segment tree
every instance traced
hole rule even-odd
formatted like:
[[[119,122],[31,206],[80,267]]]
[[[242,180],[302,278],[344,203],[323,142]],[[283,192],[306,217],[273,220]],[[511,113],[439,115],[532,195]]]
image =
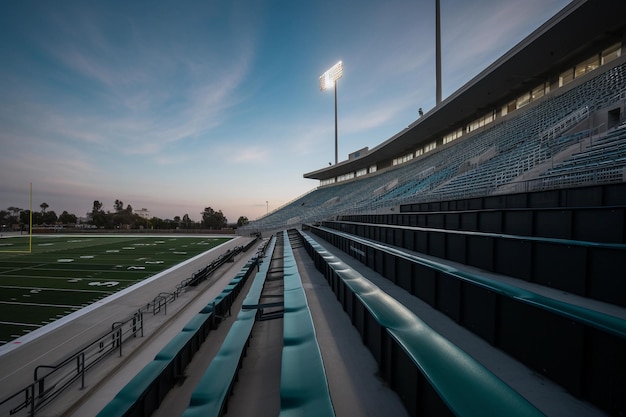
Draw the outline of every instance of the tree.
[[[29,225],[30,223],[30,210],[22,210],[19,214],[19,223],[23,225]]]
[[[70,225],[71,224],[75,224],[77,223],[77,219],[76,215],[68,213],[67,211],[63,211],[61,215],[59,216],[58,221],[64,224]]]
[[[103,227],[107,225],[107,219],[106,215],[102,209],[103,203],[97,200],[94,200],[91,215],[91,220],[93,224],[97,227]]]
[[[154,229],[170,229],[171,227],[171,220],[165,220],[155,217],[150,218],[150,223]]]
[[[245,216],[240,216],[237,222],[237,226],[240,227],[245,225],[249,223],[249,221],[247,217]]]
[[[97,200],[94,200],[93,204],[92,213],[101,211],[102,208],[104,204]]]
[[[43,217],[43,213],[39,212],[33,212],[32,215],[32,222],[33,226],[36,225],[40,225],[44,223]],[[28,221],[25,223],[28,224]]]
[[[22,210],[23,209],[13,206],[7,208],[8,211],[12,213],[12,215],[9,219],[9,223],[13,224],[20,223],[20,214]]]
[[[50,206],[46,203],[44,202],[40,204],[41,210],[42,208],[42,213],[45,213],[46,209]]]
[[[51,211],[43,213],[42,212],[41,217],[42,223],[49,225],[53,225],[57,223],[58,218],[55,212],[54,211]]]
[[[202,213],[202,220],[203,224],[206,228],[213,229],[219,229],[225,227],[227,224],[227,220],[221,211],[215,211],[210,207],[206,207]]]
[[[114,204],[114,208],[116,212],[119,212],[123,210],[123,201],[116,199]]]
[[[183,217],[182,221],[185,226],[185,228],[189,228],[192,222],[188,214],[185,214]]]

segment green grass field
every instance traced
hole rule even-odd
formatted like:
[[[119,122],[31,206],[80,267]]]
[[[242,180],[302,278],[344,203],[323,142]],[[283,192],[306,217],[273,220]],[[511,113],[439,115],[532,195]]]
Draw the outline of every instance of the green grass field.
[[[230,238],[165,236],[142,236],[59,235],[55,236],[34,236],[32,242],[32,253],[27,253],[29,246],[29,236],[8,237],[0,239],[0,346],[29,332],[132,285],[221,244]]]

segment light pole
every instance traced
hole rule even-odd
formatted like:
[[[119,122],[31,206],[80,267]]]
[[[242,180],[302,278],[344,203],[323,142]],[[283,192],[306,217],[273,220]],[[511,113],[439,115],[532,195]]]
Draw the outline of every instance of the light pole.
[[[332,67],[321,75],[319,79],[320,83],[320,91],[323,91],[331,87],[334,87],[335,115],[335,164],[339,163],[338,162],[338,132],[337,109],[337,85],[338,79],[342,77],[343,73],[342,61],[340,61]]]
[[[436,105],[439,105],[442,99],[442,94],[441,69],[441,30],[440,19],[440,0],[436,0]]]

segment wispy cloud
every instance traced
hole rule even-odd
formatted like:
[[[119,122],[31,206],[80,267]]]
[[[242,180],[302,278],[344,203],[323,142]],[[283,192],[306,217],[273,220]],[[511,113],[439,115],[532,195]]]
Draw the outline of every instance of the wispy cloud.
[[[262,203],[270,200],[270,209],[317,185],[304,179],[301,174],[322,168],[333,156],[332,94],[319,94],[311,69],[329,56],[344,59],[345,73],[339,89],[339,138],[340,158],[363,146],[376,146],[416,119],[418,106],[427,111],[434,89],[434,4],[401,0],[359,2],[358,8],[321,0],[320,5],[289,1],[289,14],[281,2],[234,0],[226,2],[189,1],[183,4],[120,2],[89,3],[62,0],[24,6],[17,2],[7,6],[0,17],[0,142],[3,146],[0,156],[0,198],[10,191],[7,184],[35,181],[41,198],[61,209],[85,213],[94,199],[106,200],[108,206],[117,197],[134,206],[145,205],[157,216],[192,214],[194,218],[208,204],[241,215],[235,207],[265,209]],[[474,2],[442,1],[444,47],[444,89],[456,89],[538,24],[567,0],[478,0]],[[335,7],[332,18],[323,14],[329,6]],[[230,191],[224,191],[221,179],[228,180]],[[196,181],[204,175],[219,181]]]
[[[232,162],[237,163],[246,163],[254,161],[266,160],[268,158],[270,151],[266,146],[265,148],[257,146],[247,146],[242,149],[238,149],[236,150],[231,147],[229,147],[231,155],[232,156],[228,159]]]
[[[111,29],[107,24],[92,14],[81,20],[71,14],[61,19],[57,15],[54,20],[61,37],[55,42],[41,41],[41,47],[53,61],[65,68],[64,77],[72,80],[74,85],[53,92],[56,103],[54,110],[40,109],[42,113],[40,119],[48,123],[47,128],[57,134],[137,155],[150,155],[159,153],[172,143],[196,137],[221,125],[227,118],[227,111],[241,101],[237,91],[248,75],[254,50],[241,40],[225,62],[219,55],[220,51],[205,50],[197,47],[190,51],[190,47],[164,42],[142,44],[141,36],[131,36],[126,44],[113,43]],[[79,22],[75,25],[64,25],[68,19]],[[135,32],[133,25],[128,22],[127,32]],[[89,106],[84,106],[85,96],[89,97]],[[122,18],[122,24],[128,19]]]

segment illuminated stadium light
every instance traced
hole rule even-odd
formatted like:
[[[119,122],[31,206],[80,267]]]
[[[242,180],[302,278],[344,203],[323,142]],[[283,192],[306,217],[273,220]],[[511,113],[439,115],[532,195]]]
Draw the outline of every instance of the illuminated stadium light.
[[[343,76],[343,70],[342,61],[340,61],[332,67],[319,77],[320,85],[320,91],[323,91],[334,86],[336,81]]]
[[[343,71],[342,60],[337,63],[319,77],[320,87],[321,92],[334,86],[335,108],[335,164],[339,163],[338,162],[338,133],[337,110],[337,83],[338,79],[342,77]]]

